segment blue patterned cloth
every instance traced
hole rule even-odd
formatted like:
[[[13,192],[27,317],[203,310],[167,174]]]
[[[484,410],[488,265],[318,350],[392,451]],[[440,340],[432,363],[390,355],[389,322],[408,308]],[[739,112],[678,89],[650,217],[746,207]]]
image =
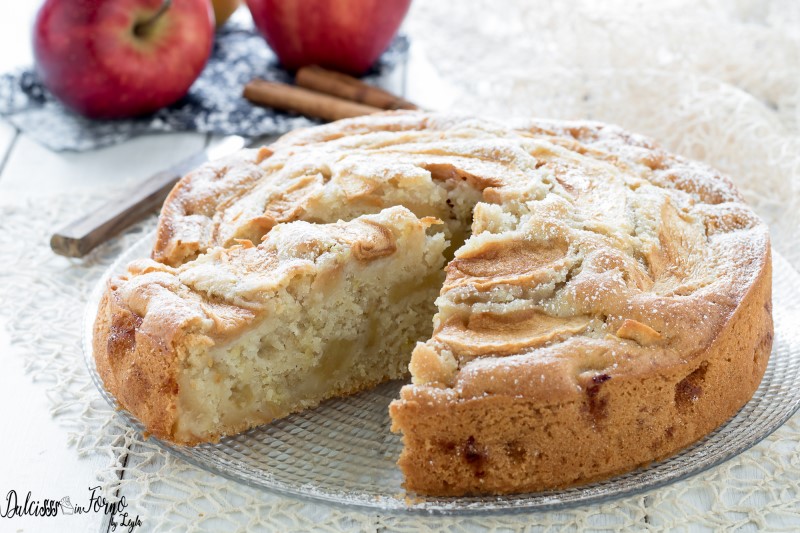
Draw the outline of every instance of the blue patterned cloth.
[[[280,134],[297,127],[312,125],[314,121],[295,115],[252,105],[241,96],[244,84],[256,77],[273,81],[292,82],[292,76],[280,67],[275,56],[251,24],[231,21],[218,31],[212,55],[207,65],[186,96],[176,103],[149,116],[122,120],[92,120],[84,118],[65,108],[45,89],[32,68],[0,76],[0,115],[41,144],[55,151],[83,151],[115,144],[138,135],[160,132],[194,131],[208,133],[255,136]],[[366,76],[366,81],[379,84],[404,63],[408,50],[408,39],[400,34]]]

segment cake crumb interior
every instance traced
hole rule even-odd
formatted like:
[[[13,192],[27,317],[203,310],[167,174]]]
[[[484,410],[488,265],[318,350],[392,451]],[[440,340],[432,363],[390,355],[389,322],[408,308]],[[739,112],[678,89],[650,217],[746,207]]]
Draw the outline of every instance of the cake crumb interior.
[[[352,260],[352,249],[332,249],[314,258],[315,270],[297,277],[273,292],[259,296],[265,308],[246,332],[227,342],[220,342],[210,347],[201,345],[189,352],[179,377],[178,414],[174,431],[179,440],[190,442],[212,435],[227,434],[267,422],[316,405],[328,398],[351,394],[389,380],[407,376],[409,359],[415,342],[430,338],[436,299],[444,279],[445,250],[449,243],[440,227],[427,233],[422,229],[410,235],[399,235],[398,252],[367,262]],[[223,289],[202,287],[213,295]],[[193,277],[187,273],[184,279],[190,285]]]

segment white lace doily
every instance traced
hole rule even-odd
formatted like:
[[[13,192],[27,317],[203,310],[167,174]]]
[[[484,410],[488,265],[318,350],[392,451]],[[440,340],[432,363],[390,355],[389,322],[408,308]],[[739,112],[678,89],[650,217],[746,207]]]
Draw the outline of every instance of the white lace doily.
[[[407,25],[413,44],[427,55],[456,96],[450,108],[501,116],[537,115],[564,118],[591,118],[613,122],[656,138],[672,150],[708,162],[730,174],[752,204],[771,225],[775,247],[796,266],[800,266],[800,104],[800,3],[790,1],[672,2],[644,3],[463,0],[457,3],[416,0]],[[47,244],[53,228],[103,201],[99,198],[64,197],[48,206],[36,205],[37,218],[29,216],[33,206],[0,207],[0,304],[0,313],[8,314],[9,334],[32,379],[46,384],[54,418],[68,430],[77,454],[99,454],[108,460],[96,476],[109,496],[119,488],[148,529],[156,531],[244,530],[307,531],[436,531],[589,528],[614,529],[680,527],[687,523],[709,527],[796,530],[800,515],[800,416],[796,416],[763,443],[715,469],[663,489],[599,506],[557,513],[503,517],[430,518],[372,515],[300,502],[250,489],[175,460],[127,428],[92,388],[80,354],[81,312],[90,289],[113,258],[152,227],[153,220],[138,226],[79,262],[52,255]]]

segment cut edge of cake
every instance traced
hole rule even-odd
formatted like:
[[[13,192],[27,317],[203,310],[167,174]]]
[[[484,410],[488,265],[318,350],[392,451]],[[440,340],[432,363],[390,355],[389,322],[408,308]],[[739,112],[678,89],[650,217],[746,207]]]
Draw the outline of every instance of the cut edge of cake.
[[[175,269],[146,259],[131,265],[126,275],[110,281],[94,329],[94,349],[99,373],[122,407],[136,415],[153,435],[184,445],[211,441],[316,405],[327,398],[352,394],[387,380],[406,376],[413,342],[430,336],[433,303],[442,283],[446,240],[436,219],[419,219],[401,206],[349,221],[330,224],[289,223],[275,227],[258,247],[247,241],[227,249],[216,248]]]

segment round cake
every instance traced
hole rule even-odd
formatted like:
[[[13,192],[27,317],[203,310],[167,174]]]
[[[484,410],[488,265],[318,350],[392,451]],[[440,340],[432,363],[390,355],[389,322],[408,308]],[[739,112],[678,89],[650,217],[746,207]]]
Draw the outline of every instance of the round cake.
[[[134,263],[126,274],[110,282],[95,325],[94,348],[98,369],[109,391],[156,436],[187,445],[216,439],[411,372],[411,381],[391,405],[392,429],[403,433],[404,450],[399,460],[408,490],[422,494],[451,495],[523,492],[580,484],[626,471],[673,454],[725,422],[752,397],[764,373],[772,344],[770,245],[767,229],[724,176],[705,165],[669,153],[643,137],[600,123],[530,120],[509,125],[468,117],[397,111],[291,132],[272,145],[204,165],[178,183],[163,206],[152,259]]]

